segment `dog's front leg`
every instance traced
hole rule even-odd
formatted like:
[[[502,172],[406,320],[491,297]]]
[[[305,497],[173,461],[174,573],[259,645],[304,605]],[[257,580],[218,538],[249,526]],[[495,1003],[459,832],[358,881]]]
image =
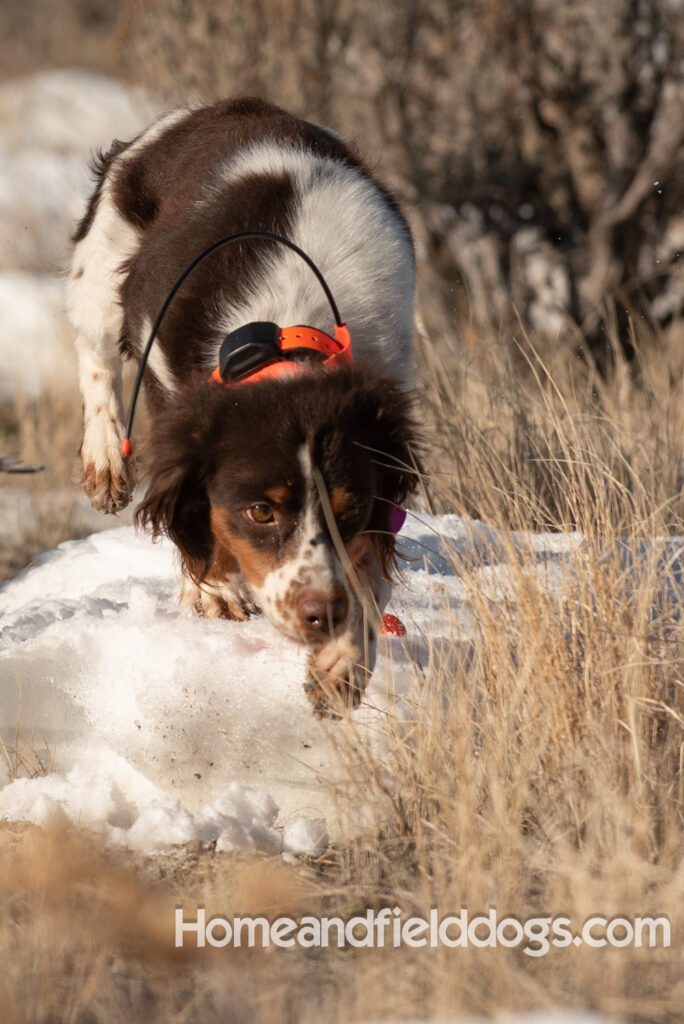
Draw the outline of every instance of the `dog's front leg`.
[[[83,467],[83,487],[94,508],[105,513],[118,512],[130,502],[134,483],[134,472],[131,459],[124,459],[119,450],[124,431],[123,422],[120,342],[123,320],[120,290],[123,262],[132,256],[139,242],[139,233],[119,212],[111,196],[109,184],[105,177],[99,197],[91,199],[92,221],[75,246],[66,297],[69,317],[77,333],[76,348],[78,358],[79,384],[83,400],[84,432],[80,453]]]
[[[244,621],[259,610],[239,573],[219,579],[206,578],[198,585],[188,574],[184,572],[180,603],[193,608],[197,613],[206,618],[220,618],[238,621]]]
[[[83,490],[96,510],[106,513],[114,513],[124,508],[130,501],[134,484],[134,474],[131,457],[124,459],[119,448],[124,430],[122,423],[121,368],[119,355],[105,339],[95,343],[87,337],[79,336],[76,342],[79,367],[79,381],[83,402],[84,430],[80,453],[82,462]]]

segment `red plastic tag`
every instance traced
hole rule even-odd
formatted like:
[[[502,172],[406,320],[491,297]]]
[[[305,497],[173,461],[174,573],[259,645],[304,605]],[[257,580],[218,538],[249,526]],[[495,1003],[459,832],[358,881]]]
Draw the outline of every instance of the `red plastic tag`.
[[[389,613],[382,614],[381,624],[379,630],[380,635],[403,637],[406,635],[406,628],[399,618],[394,615]]]

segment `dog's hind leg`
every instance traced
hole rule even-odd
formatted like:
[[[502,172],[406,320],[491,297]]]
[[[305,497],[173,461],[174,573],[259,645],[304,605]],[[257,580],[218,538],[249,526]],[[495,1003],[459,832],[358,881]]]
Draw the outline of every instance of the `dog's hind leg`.
[[[77,333],[76,344],[84,417],[84,434],[80,452],[83,469],[83,489],[94,507],[102,512],[113,513],[125,507],[130,500],[134,483],[133,468],[120,452],[123,424],[120,340],[123,318],[119,292],[124,264],[138,249],[140,233],[118,210],[113,197],[110,177],[122,147],[119,143],[102,159],[97,169],[98,183],[85,216],[75,236],[76,242],[67,290],[67,307],[71,321]]]

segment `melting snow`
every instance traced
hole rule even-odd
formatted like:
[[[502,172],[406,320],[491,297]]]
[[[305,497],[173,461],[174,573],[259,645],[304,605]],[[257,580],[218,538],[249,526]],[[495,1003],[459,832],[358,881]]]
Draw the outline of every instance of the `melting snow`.
[[[341,723],[315,719],[303,690],[306,653],[259,616],[243,623],[203,620],[177,604],[178,577],[173,548],[123,527],[60,545],[0,589],[0,724],[7,749],[17,744],[31,767],[50,774],[16,779],[0,790],[0,816],[39,822],[67,820],[101,830],[110,841],[148,850],[194,838],[216,840],[219,849],[251,848],[320,853],[336,820],[331,784],[344,785],[344,768],[334,753]],[[380,745],[387,710],[404,715],[416,698],[417,667],[427,665],[430,644],[445,652],[466,644],[472,628],[466,581],[473,573],[496,601],[510,584],[510,560],[531,559],[529,571],[543,574],[544,584],[557,589],[567,569],[569,553],[584,543],[579,535],[506,535],[455,517],[411,516],[399,537],[408,560],[404,583],[395,589],[391,609],[408,627],[406,642],[389,636],[380,640],[378,664],[362,707],[351,715],[354,727]],[[681,551],[681,540],[666,543],[663,558],[671,563]],[[669,579],[681,595],[681,568]]]

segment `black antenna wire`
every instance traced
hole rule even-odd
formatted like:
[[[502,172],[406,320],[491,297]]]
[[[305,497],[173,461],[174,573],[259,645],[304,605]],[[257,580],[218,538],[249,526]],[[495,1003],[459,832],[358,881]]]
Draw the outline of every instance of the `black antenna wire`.
[[[243,232],[227,236],[218,240],[201,252],[185,269],[176,281],[166,298],[158,314],[140,359],[138,370],[131,394],[124,436],[121,443],[121,451],[125,458],[131,451],[130,441],[135,410],[144,372],[151,349],[169,306],[180,288],[192,271],[212,253],[230,243],[246,239],[259,238],[269,239],[281,243],[299,255],[307,264],[321,284],[334,316],[335,325],[343,326],[335,300],[322,274],[312,259],[299,247],[287,238],[271,232],[254,230]]]

